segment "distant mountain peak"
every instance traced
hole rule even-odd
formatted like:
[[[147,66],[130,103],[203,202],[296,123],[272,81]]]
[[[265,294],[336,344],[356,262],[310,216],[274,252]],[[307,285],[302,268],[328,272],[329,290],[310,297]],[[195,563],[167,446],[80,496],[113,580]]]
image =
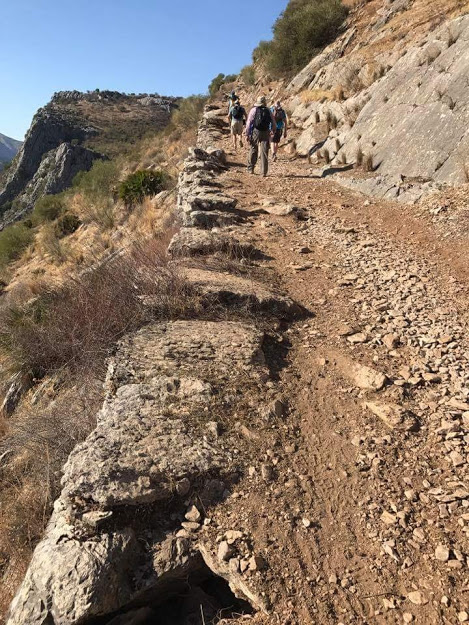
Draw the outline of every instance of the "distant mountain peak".
[[[7,136],[0,133],[0,170],[4,164],[10,162],[14,158],[21,147],[22,146],[22,142],[11,138]]]

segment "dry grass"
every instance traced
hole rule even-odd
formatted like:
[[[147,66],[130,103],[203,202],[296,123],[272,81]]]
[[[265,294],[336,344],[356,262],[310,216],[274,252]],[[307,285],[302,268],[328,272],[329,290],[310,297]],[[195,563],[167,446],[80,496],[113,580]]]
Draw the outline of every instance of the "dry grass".
[[[374,171],[374,158],[372,154],[367,154],[363,159],[363,167],[365,172],[369,172],[369,173]]]
[[[55,288],[47,288],[32,301],[5,304],[0,312],[0,344],[12,370],[20,370],[35,377],[49,375],[65,368],[72,371],[93,370],[97,363],[102,363],[111,345],[126,332],[136,328],[147,320],[148,311],[143,302],[144,297],[150,297],[158,304],[153,306],[152,317],[170,318],[185,314],[191,302],[189,288],[179,277],[176,270],[167,263],[166,253],[167,239],[161,237],[151,239],[139,244],[134,244],[128,253],[118,255],[77,277]]]
[[[300,97],[303,103],[320,102],[322,103],[328,101],[343,101],[345,98],[345,94],[344,89],[342,85],[337,85],[334,89],[328,90],[318,89],[306,90],[301,92]]]
[[[76,379],[74,383],[58,378],[48,379],[30,395],[10,421],[1,421],[2,438],[0,449],[0,494],[0,614],[5,613],[16,589],[23,578],[33,550],[43,533],[52,509],[52,504],[59,492],[62,466],[75,445],[86,437],[95,424],[95,415],[102,401],[102,381],[89,375]]]

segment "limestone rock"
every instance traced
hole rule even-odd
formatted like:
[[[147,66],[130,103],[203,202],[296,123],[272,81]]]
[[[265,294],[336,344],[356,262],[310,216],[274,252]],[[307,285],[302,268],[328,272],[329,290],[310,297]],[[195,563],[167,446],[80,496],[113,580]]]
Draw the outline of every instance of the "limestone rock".
[[[260,252],[253,246],[249,243],[240,242],[235,238],[221,234],[195,228],[182,228],[179,232],[174,235],[168,247],[168,253],[173,257],[207,256],[220,252],[232,258],[254,258],[260,256]]]
[[[287,296],[271,291],[261,284],[237,275],[183,266],[179,265],[179,269],[182,275],[197,292],[211,305],[221,304],[228,307],[243,308],[283,318],[294,318],[304,314],[304,310]]]
[[[342,364],[342,372],[358,387],[365,390],[369,390],[378,391],[382,389],[386,383],[387,379],[384,374],[370,367],[351,361],[347,361]]]
[[[161,532],[161,527],[167,527],[167,502],[174,506],[178,496],[187,494],[192,484],[198,484],[203,505],[210,505],[226,488],[218,476],[234,470],[235,464],[230,452],[201,436],[190,415],[211,401],[213,380],[217,380],[222,392],[225,384],[231,388],[245,384],[246,375],[260,383],[268,377],[262,346],[263,333],[246,324],[232,322],[177,321],[150,325],[121,341],[110,363],[106,384],[107,397],[97,419],[97,428],[72,453],[64,469],[63,488],[45,536],[36,549],[25,579],[11,607],[7,625],[43,625],[49,621],[59,625],[77,625],[117,611],[149,592],[164,592],[168,580],[185,580],[191,571],[200,569],[201,557],[191,538],[200,525],[198,510],[194,507],[184,512],[191,520],[185,521],[183,529]],[[149,522],[142,528],[139,518],[146,505],[150,506]]]
[[[5,186],[0,192],[0,207],[20,195],[39,169],[43,157],[52,150],[56,150],[60,145],[73,140],[83,141],[98,133],[95,129],[81,125],[52,109],[45,107],[36,114],[18,156],[16,164],[8,176]],[[13,221],[15,217],[13,212],[8,220]]]
[[[384,422],[390,429],[399,429],[405,431],[413,431],[418,428],[418,423],[415,417],[406,409],[396,404],[389,403],[365,402],[364,406]]]
[[[412,604],[417,605],[425,605],[428,603],[428,599],[424,593],[420,591],[411,591],[407,596],[407,597]]]

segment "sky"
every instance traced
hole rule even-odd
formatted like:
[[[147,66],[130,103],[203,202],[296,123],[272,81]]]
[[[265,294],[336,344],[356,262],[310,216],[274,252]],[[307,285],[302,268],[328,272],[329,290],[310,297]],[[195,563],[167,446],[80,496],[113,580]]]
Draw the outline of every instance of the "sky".
[[[236,73],[245,65],[250,63],[252,50],[260,40],[270,38],[272,24],[287,4],[287,0],[138,0],[0,0],[1,47],[0,66],[0,133],[22,140],[37,109],[47,103],[55,91],[107,89],[128,92],[183,96],[205,92],[212,78],[219,73]]]

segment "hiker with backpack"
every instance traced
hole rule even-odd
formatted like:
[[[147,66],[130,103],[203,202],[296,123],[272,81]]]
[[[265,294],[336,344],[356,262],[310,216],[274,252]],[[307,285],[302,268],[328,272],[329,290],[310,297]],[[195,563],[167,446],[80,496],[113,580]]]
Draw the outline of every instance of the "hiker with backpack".
[[[239,102],[239,97],[236,93],[234,89],[228,94],[226,96],[228,100],[228,114],[233,106],[238,102]]]
[[[274,133],[272,138],[273,150],[273,155],[272,160],[275,161],[277,160],[277,154],[279,146],[280,141],[282,137],[287,138],[287,127],[288,119],[286,114],[284,110],[281,105],[281,101],[277,101],[275,105],[271,109],[271,111],[275,120]]]
[[[246,124],[246,135],[247,139],[250,144],[250,151],[248,161],[248,172],[253,173],[259,157],[259,149],[260,147],[261,172],[264,177],[268,174],[268,157],[270,146],[271,131],[276,127],[276,121],[266,102],[266,98],[262,96],[258,100],[250,112]]]
[[[237,144],[238,138],[239,136],[240,146],[243,147],[242,135],[243,135],[244,126],[246,122],[246,111],[238,99],[230,108],[229,115],[230,125],[231,129],[231,133],[233,144],[235,151],[237,150]]]

